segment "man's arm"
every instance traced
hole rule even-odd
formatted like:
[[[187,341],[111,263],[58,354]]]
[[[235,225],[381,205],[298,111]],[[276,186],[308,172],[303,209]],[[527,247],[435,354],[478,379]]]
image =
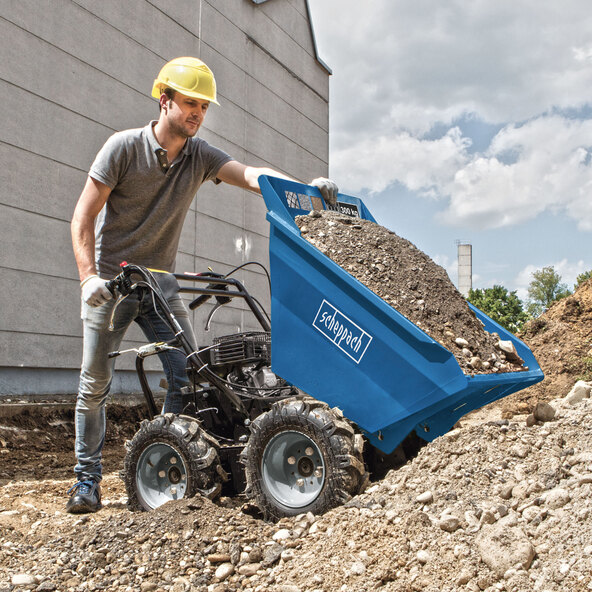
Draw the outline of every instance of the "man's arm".
[[[272,176],[292,181],[297,181],[288,176],[266,167],[254,167],[245,165],[236,161],[229,161],[220,168],[216,177],[226,183],[259,193],[261,193],[258,181],[259,176],[264,175]],[[335,205],[338,191],[337,185],[328,179],[322,178],[318,178],[310,182],[311,185],[318,187],[325,200],[331,205]]]
[[[95,264],[95,243],[94,226],[96,218],[109,197],[111,190],[108,186],[96,180],[89,176],[75,208],[71,224],[71,228],[73,248],[81,282],[90,276],[97,274]]]
[[[273,176],[292,181],[296,180],[269,168],[261,167],[254,167],[248,166],[233,160],[224,164],[218,171],[217,178],[226,183],[259,193],[261,193],[258,182],[259,175],[266,175]]]
[[[95,242],[94,227],[96,218],[106,202],[111,192],[109,187],[89,176],[75,208],[71,224],[71,229],[73,248],[81,282],[82,296],[85,302],[92,306],[99,306],[111,299],[112,295],[105,286],[107,280],[102,280],[97,274],[95,262]]]

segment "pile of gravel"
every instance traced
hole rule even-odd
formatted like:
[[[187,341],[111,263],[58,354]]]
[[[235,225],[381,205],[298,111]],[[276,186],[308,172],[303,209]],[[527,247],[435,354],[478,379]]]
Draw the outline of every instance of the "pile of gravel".
[[[312,212],[306,216],[298,216],[295,220],[304,238],[435,340],[453,353],[463,371],[468,374],[521,371],[526,369],[510,341],[500,341],[499,335],[486,332],[464,298],[450,280],[445,270],[410,242],[376,223],[325,210]]]
[[[566,397],[546,406],[545,421],[511,421],[490,417],[483,422],[470,421],[423,447],[417,457],[344,505],[319,516],[303,515],[270,524],[246,514],[226,499],[220,506],[202,498],[170,502],[149,513],[127,511],[123,486],[114,473],[104,479],[104,509],[94,515],[74,516],[63,513],[65,482],[12,481],[0,487],[0,590],[4,592],[44,591],[191,592],[531,592],[592,591],[592,443],[590,383],[581,383]]]

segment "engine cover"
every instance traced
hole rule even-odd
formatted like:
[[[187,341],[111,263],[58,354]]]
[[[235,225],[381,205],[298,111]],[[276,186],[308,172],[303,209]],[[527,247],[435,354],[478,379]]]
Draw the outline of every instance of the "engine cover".
[[[271,336],[269,332],[246,332],[244,333],[234,334],[215,338],[213,342],[214,346],[211,351],[211,361],[214,366],[223,366],[256,362],[262,362],[267,365],[271,365]]]

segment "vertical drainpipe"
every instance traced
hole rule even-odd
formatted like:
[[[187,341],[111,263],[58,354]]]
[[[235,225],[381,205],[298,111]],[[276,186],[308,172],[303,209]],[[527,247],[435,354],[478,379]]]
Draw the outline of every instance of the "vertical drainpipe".
[[[202,1],[204,0],[200,0],[199,3],[199,9],[198,36],[198,58],[201,59],[201,48],[202,26]]]

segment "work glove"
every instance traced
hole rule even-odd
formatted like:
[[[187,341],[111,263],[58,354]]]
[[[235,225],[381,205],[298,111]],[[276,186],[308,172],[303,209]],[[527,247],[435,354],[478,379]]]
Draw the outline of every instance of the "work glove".
[[[319,189],[323,198],[328,205],[335,206],[337,201],[338,188],[336,184],[331,180],[326,178],[321,177],[317,178],[310,182],[310,186],[311,185]]]
[[[106,288],[107,280],[102,279],[97,275],[91,275],[82,282],[81,281],[82,295],[84,302],[93,307],[98,307],[102,305],[113,298],[112,293]]]

